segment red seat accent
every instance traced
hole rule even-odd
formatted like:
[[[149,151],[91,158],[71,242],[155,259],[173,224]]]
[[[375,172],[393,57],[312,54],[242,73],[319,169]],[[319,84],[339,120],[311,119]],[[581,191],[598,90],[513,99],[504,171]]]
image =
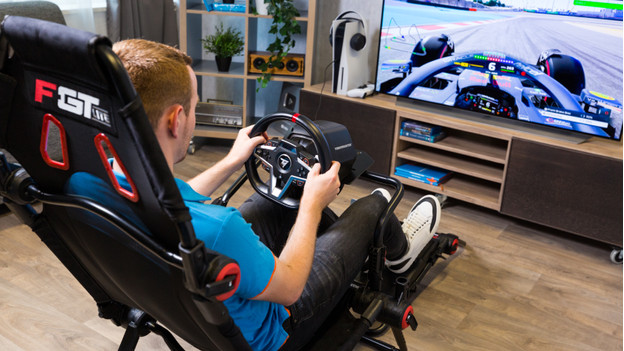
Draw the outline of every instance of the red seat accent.
[[[136,202],[139,200],[138,192],[136,187],[126,168],[118,156],[109,139],[102,132],[101,134],[96,135],[94,139],[96,149],[112,184],[118,193],[131,201]],[[115,161],[120,167],[131,187],[131,192],[121,187],[114,173],[111,165],[108,161],[108,157],[103,148],[104,143],[112,154]]]
[[[51,167],[63,170],[69,170],[69,162],[65,130],[61,122],[56,119],[53,115],[48,113],[44,115],[42,128],[41,135],[40,148],[40,152],[45,163]],[[48,146],[49,131],[49,127],[50,122],[56,125],[59,130],[60,136],[60,142],[62,153],[62,162],[56,161],[50,158],[47,150]]]
[[[410,305],[405,311],[403,316],[402,323],[402,329],[405,329],[410,326],[409,325],[407,321],[407,317],[411,314],[413,314],[413,307]]]
[[[216,299],[220,301],[224,301],[233,295],[236,291],[240,283],[240,267],[235,263],[230,263],[223,267],[214,281],[219,281],[223,280],[226,276],[231,275],[237,275],[234,281],[232,290],[226,293],[216,296]]]

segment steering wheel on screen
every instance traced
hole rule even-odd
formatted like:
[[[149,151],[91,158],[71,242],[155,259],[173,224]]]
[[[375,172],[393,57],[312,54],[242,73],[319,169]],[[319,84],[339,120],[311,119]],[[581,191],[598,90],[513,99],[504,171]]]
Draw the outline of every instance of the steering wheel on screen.
[[[288,208],[298,208],[301,195],[309,172],[315,163],[320,163],[322,173],[330,169],[332,158],[330,144],[319,127],[308,118],[299,114],[275,113],[265,117],[255,124],[250,133],[250,137],[254,137],[266,132],[270,125],[278,121],[294,122],[294,127],[283,137],[272,137],[267,142],[256,147],[252,155],[245,163],[245,167],[248,178],[255,191],[266,198]],[[268,179],[262,180],[258,171],[259,167],[268,173]]]

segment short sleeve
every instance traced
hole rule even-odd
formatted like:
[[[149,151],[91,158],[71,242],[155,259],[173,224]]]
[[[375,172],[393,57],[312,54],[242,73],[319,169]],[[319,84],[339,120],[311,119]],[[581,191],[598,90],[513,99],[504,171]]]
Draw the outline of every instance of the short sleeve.
[[[267,246],[262,243],[252,229],[250,224],[245,221],[239,211],[230,207],[226,208],[218,206],[200,204],[204,207],[200,213],[196,213],[197,208],[191,208],[191,215],[193,219],[193,224],[197,237],[205,243],[208,248],[227,256],[237,261],[241,270],[241,282],[236,293],[239,297],[249,299],[258,295],[264,291],[270,282],[275,270],[275,256]]]

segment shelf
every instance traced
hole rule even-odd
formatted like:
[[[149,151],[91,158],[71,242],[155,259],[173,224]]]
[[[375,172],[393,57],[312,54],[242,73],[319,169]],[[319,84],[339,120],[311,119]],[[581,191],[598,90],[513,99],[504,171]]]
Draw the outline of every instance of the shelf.
[[[501,164],[505,164],[507,151],[507,142],[503,142],[499,145],[487,144],[461,135],[455,135],[451,133],[444,138],[434,143],[403,136],[400,136],[400,140],[422,145],[425,145],[429,147],[452,152],[463,155]]]
[[[400,180],[404,184],[432,192],[445,194],[450,197],[454,198],[498,211],[500,208],[499,201],[500,187],[495,184],[486,182],[456,174],[447,181],[439,186],[434,186],[396,175],[392,175]]]
[[[240,128],[234,127],[225,127],[204,125],[196,124],[193,136],[204,137],[218,138],[225,139],[235,139],[238,134]]]
[[[291,82],[296,83],[302,83],[302,85],[305,81],[303,77],[292,76],[278,75],[272,75],[271,77],[271,81]],[[258,74],[256,74],[251,73],[247,75],[247,78],[252,79],[256,79],[262,76]]]
[[[201,75],[221,77],[232,78],[238,78],[242,79],[246,78],[244,67],[244,63],[240,62],[232,62],[230,68],[228,72],[221,72],[217,70],[217,66],[215,60],[202,60],[197,62],[195,60],[193,63],[193,69],[196,75]]]
[[[225,16],[246,17],[248,16],[248,14],[239,12],[216,11],[206,11],[204,6],[204,10],[196,9],[191,9],[187,10],[187,14],[193,14],[208,15]]]
[[[300,11],[300,16],[296,17],[295,18],[296,21],[305,22],[309,21],[308,20],[308,11]],[[261,18],[272,19],[272,16],[268,15],[257,15],[249,13],[248,16],[250,18]]]
[[[404,150],[397,153],[397,157],[403,159],[425,164],[437,167],[475,177],[498,183],[502,183],[504,174],[502,166],[500,167],[484,163],[480,163],[473,160],[449,154],[421,148],[416,148],[412,147]],[[397,166],[399,165],[397,161]]]
[[[504,181],[510,143],[510,139],[503,135],[474,128],[466,128],[464,124],[455,121],[443,119],[436,115],[421,112],[411,113],[397,109],[395,132],[394,156],[392,160],[392,166],[396,167],[407,162],[413,162],[443,169],[454,172],[451,178],[438,187],[406,178],[399,177],[404,184],[435,192],[444,194],[450,197],[499,211],[502,188]],[[412,121],[441,126],[447,136],[434,143],[399,135],[403,121]]]

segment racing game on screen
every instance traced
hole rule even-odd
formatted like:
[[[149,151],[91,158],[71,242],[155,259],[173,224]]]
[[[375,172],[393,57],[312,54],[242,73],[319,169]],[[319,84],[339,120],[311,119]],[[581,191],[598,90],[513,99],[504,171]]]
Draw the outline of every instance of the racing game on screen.
[[[445,105],[503,118],[535,123],[617,140],[621,140],[623,90],[622,1],[608,0],[599,2],[574,0],[500,0],[496,1],[440,0],[384,0],[375,91],[416,100]]]

